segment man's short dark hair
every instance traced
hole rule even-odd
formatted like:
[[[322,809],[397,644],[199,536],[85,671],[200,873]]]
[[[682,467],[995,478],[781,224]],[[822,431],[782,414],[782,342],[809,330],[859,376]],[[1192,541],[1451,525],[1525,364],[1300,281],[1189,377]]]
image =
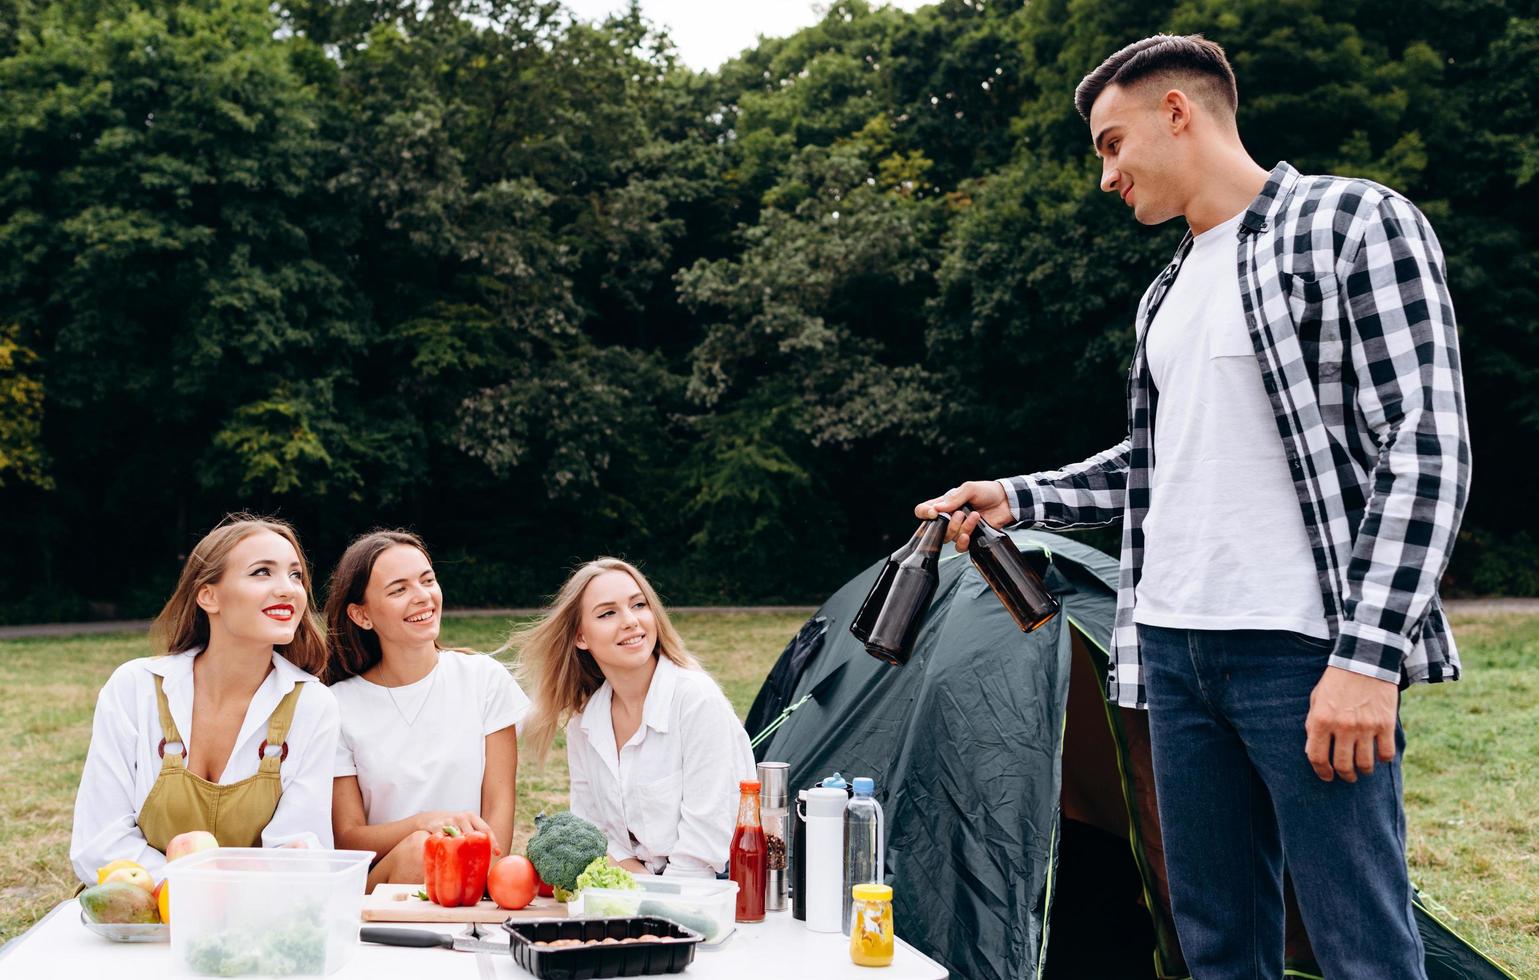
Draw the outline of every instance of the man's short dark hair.
[[[1105,88],[1111,85],[1127,88],[1145,80],[1159,76],[1180,77],[1193,80],[1195,90],[1188,94],[1205,101],[1212,110],[1227,107],[1231,116],[1237,108],[1238,101],[1236,79],[1223,47],[1199,34],[1180,36],[1160,34],[1129,44],[1109,57],[1098,67],[1083,78],[1075,91],[1075,106],[1081,116],[1088,121],[1092,106]]]

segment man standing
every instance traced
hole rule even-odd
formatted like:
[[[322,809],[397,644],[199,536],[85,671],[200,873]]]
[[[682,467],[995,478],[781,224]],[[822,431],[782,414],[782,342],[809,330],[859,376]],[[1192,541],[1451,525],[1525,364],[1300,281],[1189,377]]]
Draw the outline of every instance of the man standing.
[[[915,508],[921,518],[971,503],[979,512],[952,527],[961,549],[978,520],[1062,528],[1123,521],[1123,542],[1108,698],[1121,706],[1147,707],[1173,909],[1185,959],[1196,978],[1279,978],[1283,969],[1283,869],[1290,873],[1315,953],[1329,978],[1424,978],[1406,862],[1398,701],[1402,685],[1456,679],[1461,669],[1436,590],[1467,502],[1469,455],[1457,338],[1441,250],[1425,217],[1398,193],[1366,180],[1302,175],[1284,162],[1268,171],[1251,160],[1236,129],[1236,80],[1222,48],[1200,36],[1159,36],[1127,45],[1084,78],[1075,94],[1103,167],[1101,188],[1119,195],[1142,224],[1184,217],[1190,232],[1141,300],[1129,387],[1129,435],[1115,447],[1065,469],[964,485]]]

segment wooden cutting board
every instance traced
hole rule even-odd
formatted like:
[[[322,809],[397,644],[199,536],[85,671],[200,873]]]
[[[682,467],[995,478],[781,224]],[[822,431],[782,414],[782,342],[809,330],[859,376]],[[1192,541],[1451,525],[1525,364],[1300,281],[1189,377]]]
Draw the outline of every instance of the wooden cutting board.
[[[567,918],[567,905],[552,898],[536,897],[530,905],[520,910],[504,910],[488,899],[483,899],[478,905],[449,908],[415,897],[417,892],[424,890],[425,885],[381,883],[366,897],[361,917],[364,921],[439,923],[462,922],[502,922],[508,919]]]

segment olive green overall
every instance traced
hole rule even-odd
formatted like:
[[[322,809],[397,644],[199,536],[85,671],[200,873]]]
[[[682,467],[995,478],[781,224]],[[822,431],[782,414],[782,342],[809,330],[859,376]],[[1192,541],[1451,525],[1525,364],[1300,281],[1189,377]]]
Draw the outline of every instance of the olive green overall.
[[[229,785],[212,782],[189,771],[185,764],[186,744],[175,727],[160,675],[154,678],[163,738],[159,748],[162,759],[162,770],[140,809],[136,823],[149,844],[163,853],[174,836],[199,829],[213,834],[221,846],[260,847],[263,832],[274,815],[282,792],[280,769],[289,749],[286,740],[303,681],[284,697],[269,718],[267,738],[260,747],[261,758],[258,773]]]

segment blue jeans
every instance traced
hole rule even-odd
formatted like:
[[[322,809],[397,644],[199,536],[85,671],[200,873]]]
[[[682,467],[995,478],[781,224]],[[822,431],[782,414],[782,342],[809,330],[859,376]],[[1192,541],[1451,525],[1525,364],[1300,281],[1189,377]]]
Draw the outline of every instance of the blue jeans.
[[[1305,757],[1305,725],[1311,693],[1327,666],[1329,643],[1294,633],[1262,630],[1210,631],[1138,626],[1147,695],[1154,770],[1174,916],[1182,950],[1194,980],[1275,980],[1282,976],[1284,953],[1283,868],[1287,868],[1314,952],[1328,980],[1425,980],[1424,951],[1413,917],[1406,853],[1401,760],[1404,738],[1397,724],[1396,760],[1353,782],[1319,780]]]

